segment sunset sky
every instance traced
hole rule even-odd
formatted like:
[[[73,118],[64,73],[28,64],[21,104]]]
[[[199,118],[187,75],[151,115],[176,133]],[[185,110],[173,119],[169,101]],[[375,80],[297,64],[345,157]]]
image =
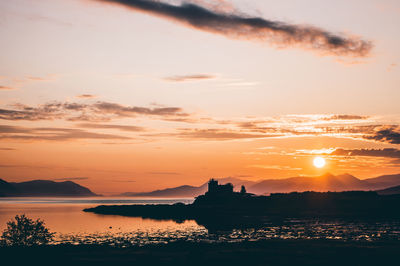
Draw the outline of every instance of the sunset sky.
[[[400,2],[396,0],[279,0],[188,0],[14,0],[0,2],[0,178],[15,182],[36,179],[44,179],[60,181],[71,180],[106,195],[129,191],[138,192],[186,184],[200,185],[212,177],[235,177],[248,180],[291,177],[300,175],[315,176],[328,172],[335,174],[350,173],[360,178],[400,173],[400,34]],[[326,167],[313,167],[313,159],[319,155],[327,160]]]

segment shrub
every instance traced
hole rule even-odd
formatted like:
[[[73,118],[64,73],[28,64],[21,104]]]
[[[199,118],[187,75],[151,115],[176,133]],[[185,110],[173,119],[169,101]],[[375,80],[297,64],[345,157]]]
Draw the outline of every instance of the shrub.
[[[16,215],[14,220],[7,222],[7,229],[4,230],[1,237],[1,241],[3,245],[12,246],[26,246],[41,245],[49,243],[53,239],[54,233],[49,232],[49,229],[44,226],[44,221],[38,219],[35,221],[27,217],[23,214],[24,215]]]

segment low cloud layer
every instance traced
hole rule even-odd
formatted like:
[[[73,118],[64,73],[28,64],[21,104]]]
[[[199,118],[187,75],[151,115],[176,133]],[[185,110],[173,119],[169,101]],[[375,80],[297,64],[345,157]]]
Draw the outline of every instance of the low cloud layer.
[[[356,140],[380,142],[388,144],[400,144],[400,126],[394,123],[390,125],[381,123],[373,117],[361,115],[335,114],[313,115],[290,115],[274,117],[249,117],[229,119],[220,119],[208,116],[198,116],[194,113],[189,114],[179,107],[165,107],[159,105],[153,108],[121,105],[117,103],[103,102],[98,102],[89,103],[55,102],[34,106],[18,104],[12,109],[0,109],[0,119],[12,121],[14,123],[21,121],[45,121],[50,122],[57,119],[78,123],[72,124],[72,128],[61,128],[51,127],[45,128],[31,127],[22,127],[11,125],[0,125],[0,139],[23,140],[42,140],[55,141],[87,139],[102,139],[109,140],[105,144],[111,144],[118,139],[120,144],[132,139],[134,133],[136,139],[151,141],[167,138],[185,140],[224,141],[275,138],[314,137],[349,138]],[[163,121],[161,127],[154,123],[150,121],[155,119]],[[142,117],[133,123],[130,118]],[[121,120],[118,124],[114,123],[115,118]]]
[[[36,106],[31,106],[20,104],[15,104],[13,109],[0,109],[0,119],[7,120],[27,120],[31,121],[63,119],[71,121],[108,121],[117,118],[125,118],[141,116],[166,117],[164,118],[183,117],[188,116],[180,107],[161,107],[153,108],[133,106],[127,106],[115,103],[98,101],[98,102],[87,104],[88,103],[65,102],[55,102],[47,103]]]
[[[283,22],[270,20],[259,17],[247,16],[240,12],[230,11],[222,11],[211,6],[206,7],[191,3],[183,2],[179,5],[174,5],[169,3],[156,0],[97,0],[95,1],[122,5],[131,9],[176,21],[190,27],[200,30],[223,35],[231,38],[267,42],[280,48],[287,47],[300,47],[316,51],[320,54],[328,54],[338,56],[361,57],[368,56],[372,48],[372,43],[357,37],[333,33],[317,27],[291,24]]]
[[[241,132],[236,130],[212,129],[181,129],[175,136],[182,138],[194,139],[201,140],[227,140],[248,139],[252,139],[272,137],[271,135],[249,133],[245,132]]]

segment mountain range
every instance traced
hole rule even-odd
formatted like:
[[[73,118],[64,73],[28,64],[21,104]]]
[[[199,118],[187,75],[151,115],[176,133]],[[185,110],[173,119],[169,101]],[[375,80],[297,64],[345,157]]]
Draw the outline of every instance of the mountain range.
[[[349,174],[335,175],[329,173],[316,177],[309,177],[303,176],[281,179],[269,179],[257,181],[250,181],[233,178],[227,178],[217,179],[221,184],[232,183],[235,190],[239,190],[242,184],[245,186],[248,192],[260,195],[274,193],[286,193],[296,191],[300,192],[309,191],[315,191],[319,192],[330,191],[377,190],[383,190],[391,187],[400,185],[400,174],[379,176],[374,178],[365,179],[361,180],[354,176]],[[194,197],[203,194],[207,191],[207,182],[199,186],[195,186],[185,185],[177,187],[158,190],[147,192],[128,192],[120,194],[117,196],[140,197],[152,197],[179,198]]]
[[[36,180],[24,182],[17,183],[13,182],[7,182],[4,180],[0,179],[0,197],[23,197],[21,196],[30,197],[65,197],[98,196],[89,189],[71,181],[58,182],[46,180]]]
[[[118,196],[137,197],[164,197],[168,198],[173,197],[183,197],[181,198],[194,197],[203,194],[207,191],[207,183],[205,183],[200,186],[196,186],[184,185],[177,187],[158,190],[153,191],[149,192],[126,192],[118,195]],[[223,184],[228,183],[232,183],[237,190],[242,185],[248,186],[256,183],[252,181],[247,181],[235,178],[223,178],[221,179],[216,179]]]
[[[268,179],[256,181],[251,181],[228,177],[226,178],[217,179],[221,184],[230,183],[234,184],[234,190],[239,191],[243,184],[248,192],[260,195],[266,195],[272,193],[286,193],[296,191],[300,192],[309,191],[323,192],[328,191],[336,191],[371,190],[376,191],[380,194],[400,194],[400,174],[390,175],[384,175],[373,178],[365,179],[361,180],[350,174],[334,175],[328,173],[317,177],[312,177],[300,176],[282,179]],[[87,188],[71,181],[58,182],[46,180],[36,180],[18,183],[10,182],[0,179],[0,197],[17,197],[21,196],[30,197],[76,197],[99,196]],[[147,192],[127,192],[114,196],[131,197],[175,198],[191,198],[203,194],[207,191],[207,182],[199,186],[194,186],[186,185]]]
[[[377,193],[381,195],[391,195],[400,194],[400,186],[396,186],[394,187],[390,187],[382,190],[378,190]]]

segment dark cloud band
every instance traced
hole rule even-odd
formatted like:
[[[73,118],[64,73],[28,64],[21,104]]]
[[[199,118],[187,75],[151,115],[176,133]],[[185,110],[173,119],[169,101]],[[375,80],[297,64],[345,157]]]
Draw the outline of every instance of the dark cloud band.
[[[393,128],[388,128],[379,130],[377,131],[372,135],[369,135],[363,137],[366,139],[375,140],[375,141],[391,143],[392,144],[400,144],[400,127],[391,127]]]
[[[341,149],[341,148],[333,151],[330,155],[343,156],[360,156],[379,157],[396,158],[400,158],[400,150],[392,148],[378,149]]]
[[[139,11],[174,20],[196,29],[219,34],[238,39],[255,40],[268,42],[280,46],[278,48],[296,46],[317,51],[323,54],[329,54],[339,56],[362,57],[367,56],[372,48],[372,42],[353,37],[343,35],[335,34],[313,26],[307,26],[295,25],[282,22],[269,20],[259,17],[252,17],[237,13],[228,13],[219,11],[218,9],[208,8],[194,4],[185,2],[179,5],[175,5],[164,2],[153,0],[95,0],[98,1],[119,4]]]

